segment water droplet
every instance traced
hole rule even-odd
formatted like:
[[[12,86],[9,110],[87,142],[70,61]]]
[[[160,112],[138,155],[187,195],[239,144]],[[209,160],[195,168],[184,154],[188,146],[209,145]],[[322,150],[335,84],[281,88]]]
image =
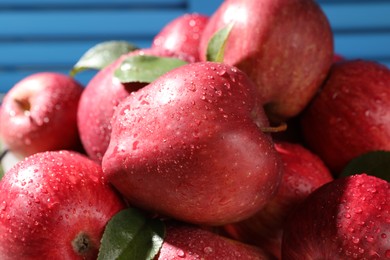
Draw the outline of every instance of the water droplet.
[[[203,251],[205,252],[203,253],[210,254],[213,252],[213,249],[210,247],[205,247]]]
[[[177,256],[181,258],[184,258],[185,256],[185,252],[183,250],[179,249],[177,252]]]

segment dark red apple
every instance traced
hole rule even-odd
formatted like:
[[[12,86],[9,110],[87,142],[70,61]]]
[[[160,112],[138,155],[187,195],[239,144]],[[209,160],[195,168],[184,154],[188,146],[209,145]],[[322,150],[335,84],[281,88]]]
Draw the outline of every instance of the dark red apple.
[[[203,32],[200,45],[200,57],[205,61],[207,46],[212,36],[219,30],[233,23],[233,27],[227,40],[224,55],[224,62],[237,67],[246,73],[257,85],[259,94],[265,101],[266,113],[272,121],[283,121],[299,114],[306,106],[319,88],[326,76],[333,61],[333,34],[326,16],[315,0],[230,0],[223,2],[211,17]]]
[[[102,162],[103,169],[108,179],[132,204],[159,214],[194,223],[218,225],[241,220],[250,216],[260,209],[275,195],[281,179],[281,163],[270,136],[261,130],[268,125],[268,120],[258,99],[254,85],[245,74],[236,68],[225,64],[210,62],[199,62],[182,66],[167,73],[145,87],[133,93],[119,104],[113,115],[111,140]]]
[[[84,148],[89,157],[100,163],[109,143],[111,130],[110,120],[117,105],[132,92],[144,87],[148,83],[121,83],[114,75],[115,70],[119,67],[126,58],[136,55],[151,55],[163,57],[178,57],[170,51],[162,49],[140,49],[121,56],[115,61],[98,72],[87,85],[81,97],[78,112],[78,124],[81,140]],[[178,58],[188,59],[186,55],[182,55]]]
[[[195,61],[199,61],[199,45],[202,33],[208,21],[208,16],[202,14],[196,13],[187,13],[176,18],[169,23],[165,25],[157,35],[153,38],[152,48],[160,48],[168,50],[178,54],[184,53],[192,57]]]
[[[332,68],[328,78],[321,91],[313,100],[311,104],[303,114],[301,120],[303,136],[308,146],[319,155],[334,173],[337,176],[350,160],[366,152],[374,150],[390,150],[390,70],[385,66],[375,62],[366,60],[350,60],[336,63]]]
[[[53,151],[34,154],[17,164],[5,174],[0,183],[0,259],[4,260],[11,259],[96,259],[100,245],[100,241],[106,224],[111,218],[115,214],[125,207],[121,199],[103,177],[101,166],[84,156],[75,152],[65,151]]]
[[[197,259],[230,260],[242,259],[249,260],[263,260],[274,259],[262,250],[262,249],[239,242],[216,234],[198,227],[182,223],[167,223],[166,228],[166,236],[156,260],[174,259],[193,260]]]
[[[243,221],[235,223],[225,226],[225,230],[234,238],[240,241],[258,246],[270,252],[280,260],[281,254],[281,244],[284,224],[295,207],[301,203],[315,190],[325,184],[333,180],[332,175],[320,158],[298,143],[276,142],[275,147],[281,157],[284,166],[282,182],[276,195],[264,208],[251,217]]]
[[[2,103],[2,108],[0,111],[0,136],[4,145],[16,155],[23,157],[36,153],[50,150],[73,149],[80,149],[80,142],[77,125],[77,115],[78,103],[84,87],[67,75],[50,72],[41,72],[29,76],[21,80],[7,92]]]
[[[364,174],[360,174],[338,179],[324,185],[313,192],[294,212],[288,219],[283,235],[282,248],[282,258],[291,260],[318,259],[389,259],[390,252],[390,184],[384,180]]]

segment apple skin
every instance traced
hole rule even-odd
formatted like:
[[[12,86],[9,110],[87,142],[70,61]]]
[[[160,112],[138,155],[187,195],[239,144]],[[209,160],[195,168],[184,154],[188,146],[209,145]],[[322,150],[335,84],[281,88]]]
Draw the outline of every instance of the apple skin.
[[[297,115],[303,110],[315,94],[326,76],[333,61],[333,34],[326,16],[315,0],[230,0],[223,2],[210,18],[202,34],[200,46],[200,58],[205,61],[208,42],[214,33],[233,22],[234,25],[227,40],[224,55],[224,62],[237,67],[246,73],[257,85],[259,94],[265,101],[265,110],[271,121],[280,122]]]
[[[65,150],[38,153],[26,158],[6,173],[0,183],[0,259],[4,260],[11,259],[96,259],[102,235],[106,224],[112,216],[126,207],[120,197],[104,179],[101,166],[79,153]],[[83,243],[86,248],[78,247],[72,244],[78,238],[84,238]]]
[[[390,185],[387,181],[365,174],[358,174],[353,176],[337,179],[320,187],[309,196],[293,213],[286,224],[283,236],[282,247],[282,259],[358,259],[388,259],[390,255],[390,223],[389,219],[390,205]]]
[[[5,146],[9,149],[16,155],[21,158],[39,152],[51,150],[71,149],[74,150],[80,149],[80,142],[77,124],[77,117],[78,103],[83,90],[83,86],[69,76],[63,74],[51,72],[41,72],[30,75],[24,78],[13,86],[6,94],[3,100],[0,112],[0,137]]]
[[[166,259],[179,260],[214,259],[229,260],[243,259],[248,260],[252,259],[261,260],[269,260],[274,259],[261,249],[254,246],[251,246],[238,241],[233,240],[203,229],[199,227],[183,223],[168,222],[166,225],[166,235],[160,251],[155,260],[162,260]]]
[[[165,57],[174,57],[181,58],[189,62],[194,60],[186,55],[177,55],[170,51],[162,49],[140,49],[123,55],[111,64],[101,70],[90,80],[81,96],[77,115],[78,125],[81,141],[86,152],[90,158],[100,163],[109,143],[111,130],[110,121],[116,106],[126,97],[132,92],[144,87],[147,83],[130,83],[122,84],[119,80],[114,77],[114,72],[126,58],[136,55],[151,55]]]
[[[333,177],[331,173],[319,157],[298,143],[280,142],[276,142],[275,147],[281,157],[284,167],[282,180],[278,191],[275,197],[261,210],[251,217],[243,221],[226,225],[224,228],[229,235],[240,241],[258,246],[272,253],[279,260],[281,256],[281,248],[283,229],[284,224],[286,220],[296,207],[301,203],[315,190],[325,184],[333,180]]]
[[[193,57],[195,61],[199,61],[199,45],[202,33],[208,21],[209,17],[205,15],[197,13],[187,13],[180,16],[173,20],[169,23],[164,26],[161,30],[153,39],[152,48],[159,48],[166,49],[175,53],[180,54],[185,53],[185,54]]]
[[[229,65],[211,62],[199,62],[182,66],[167,73],[147,86],[133,93],[119,104],[112,118],[112,131],[110,144],[103,158],[102,166],[108,180],[134,205],[153,212],[187,222],[208,225],[219,225],[241,220],[253,214],[275,195],[281,179],[281,163],[269,134],[262,132],[261,128],[268,126],[268,121],[261,104],[255,94],[255,86],[243,72]]]
[[[321,157],[336,177],[350,160],[364,153],[375,150],[390,150],[390,71],[387,67],[373,61],[363,60],[349,60],[335,63],[332,68],[328,78],[319,94],[313,100],[301,117],[302,135],[308,147]]]

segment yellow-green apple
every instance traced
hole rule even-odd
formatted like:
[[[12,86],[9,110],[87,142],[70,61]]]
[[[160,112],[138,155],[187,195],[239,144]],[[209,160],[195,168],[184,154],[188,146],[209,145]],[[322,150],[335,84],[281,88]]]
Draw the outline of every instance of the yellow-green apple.
[[[255,93],[255,86],[243,72],[226,64],[211,62],[197,62],[182,66],[165,74],[147,86],[133,93],[119,104],[112,118],[112,130],[110,143],[102,161],[103,170],[109,180],[132,204],[159,214],[194,223],[219,225],[247,218],[261,208],[275,195],[281,179],[281,162],[269,134],[263,132],[269,125],[261,103]]]
[[[275,197],[261,210],[251,217],[243,221],[226,225],[224,228],[230,236],[240,241],[258,246],[270,252],[279,260],[281,256],[281,246],[284,223],[294,209],[298,205],[304,201],[314,190],[333,180],[333,176],[319,157],[298,143],[276,142],[275,147],[277,151],[280,155],[283,163],[283,177],[278,191]]]
[[[390,70],[385,66],[374,61],[362,60],[349,60],[334,64],[326,81],[321,91],[313,100],[302,116],[301,120],[303,137],[310,148],[322,158],[335,175],[338,175],[350,160],[364,153],[374,150],[390,150]]]
[[[37,153],[26,158],[17,164],[5,174],[0,183],[0,259],[4,260],[13,259],[96,259],[100,245],[100,241],[106,224],[111,218],[115,214],[125,207],[120,196],[113,189],[103,177],[101,166],[83,155],[76,152],[63,150]]]
[[[134,82],[128,83],[123,83],[115,77],[114,73],[121,65],[126,58],[137,55],[150,55],[164,57],[177,57],[173,52],[163,49],[140,49],[123,55],[115,61],[101,70],[90,80],[81,96],[77,115],[78,121],[78,125],[81,141],[86,152],[90,158],[100,163],[109,143],[111,130],[110,120],[117,105],[132,92],[144,87],[147,83]],[[185,55],[180,55],[179,58],[185,59],[189,58]]]
[[[6,94],[3,100],[0,112],[0,136],[4,145],[16,155],[22,158],[35,153],[51,150],[70,149],[80,149],[80,142],[77,125],[77,115],[78,103],[83,90],[83,86],[72,78],[67,75],[51,72],[40,72],[26,77],[13,86]]]
[[[337,179],[322,186],[309,195],[307,199],[295,209],[293,213],[287,220],[283,234],[282,249],[282,259],[296,260],[315,259],[388,259],[390,254],[390,184],[385,180],[365,174],[357,174],[352,176]]]
[[[196,226],[191,225],[184,223],[178,223],[168,222],[166,225],[166,235],[163,243],[158,255],[154,258],[156,260],[173,259],[196,260],[194,259],[233,260],[240,259],[251,260],[249,259],[263,260],[274,259],[263,250],[254,246],[251,246],[238,241],[227,238]]]
[[[325,78],[333,61],[333,34],[326,15],[315,0],[230,0],[223,2],[211,16],[202,34],[200,46],[200,58],[204,61],[207,57],[207,47],[212,36],[219,30],[231,24],[233,25],[226,43],[224,54],[224,62],[237,67],[246,73],[257,85],[259,95],[266,100],[265,107],[266,113],[272,121],[283,121],[300,113],[312,98]]]
[[[195,61],[199,61],[199,45],[202,33],[208,21],[209,17],[205,15],[197,13],[187,13],[176,18],[164,26],[158,34],[154,38],[152,44],[152,48],[161,48],[166,49],[178,54],[184,53],[192,57]]]

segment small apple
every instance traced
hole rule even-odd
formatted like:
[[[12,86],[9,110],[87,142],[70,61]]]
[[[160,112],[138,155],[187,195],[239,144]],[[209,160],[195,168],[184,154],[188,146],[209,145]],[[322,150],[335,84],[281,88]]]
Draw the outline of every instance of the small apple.
[[[41,72],[29,76],[21,80],[8,91],[3,100],[0,112],[0,137],[5,146],[18,156],[23,157],[36,153],[50,150],[73,149],[75,150],[80,148],[80,141],[77,126],[77,115],[78,103],[84,87],[67,75],[51,72]]]
[[[199,61],[199,45],[202,33],[208,21],[208,16],[197,13],[187,13],[180,16],[173,20],[169,23],[165,25],[162,29],[154,38],[152,44],[152,48],[159,48],[166,49],[175,53],[179,54],[184,53],[192,57],[193,57],[194,61]]]
[[[337,179],[322,186],[313,192],[293,213],[287,220],[283,235],[282,248],[282,259],[300,260],[305,259],[388,259],[390,254],[390,184],[385,180],[365,174],[358,174],[348,177]]]
[[[333,180],[333,177],[320,158],[298,143],[276,142],[275,147],[282,160],[284,168],[282,180],[278,191],[275,197],[267,203],[267,205],[253,216],[240,222],[229,224],[224,227],[227,233],[234,238],[240,241],[258,246],[270,252],[280,260],[281,254],[281,246],[284,223],[294,209],[298,205],[304,201],[314,190]]]
[[[224,260],[249,259],[265,260],[274,259],[261,249],[254,246],[252,246],[216,234],[198,227],[183,223],[172,223],[166,223],[166,235],[163,243],[158,255],[157,255],[154,260],[177,259],[191,260],[198,259],[219,259]]]
[[[111,141],[102,161],[103,170],[107,178],[132,204],[156,213],[192,223],[219,225],[241,220],[250,216],[260,209],[275,195],[281,179],[281,167],[280,160],[269,134],[261,130],[269,127],[268,120],[256,93],[255,86],[243,72],[226,64],[211,62],[198,62],[184,65],[165,74],[147,86],[133,93],[119,104],[113,115]]]
[[[259,94],[265,101],[265,110],[270,119],[276,122],[283,121],[299,114],[306,106],[312,98],[326,77],[333,60],[333,34],[327,18],[318,4],[313,0],[231,0],[224,1],[210,18],[201,37],[200,48],[200,58],[205,61],[209,41],[216,32],[229,25],[234,24],[227,40],[224,55],[224,62],[237,67],[246,73],[257,85]]]
[[[128,83],[121,83],[114,75],[115,71],[127,57],[138,55],[150,55],[164,57],[178,57],[170,51],[162,49],[139,49],[123,55],[115,61],[98,72],[87,85],[80,99],[77,117],[81,141],[86,152],[90,158],[100,163],[109,143],[111,130],[110,120],[117,105],[132,92],[144,87],[147,83],[136,82]],[[189,58],[185,55],[180,55],[179,58],[185,59]]]
[[[4,260],[11,259],[96,259],[105,225],[111,217],[125,207],[120,197],[103,178],[101,166],[79,153],[64,150],[38,153],[28,157],[17,164],[5,174],[0,183],[0,259]]]
[[[373,61],[363,60],[347,60],[334,64],[327,79],[318,95],[312,101],[310,105],[301,117],[302,132],[306,144],[317,154],[321,157],[335,175],[338,175],[350,160],[364,153],[375,150],[390,150],[390,69],[383,65]]]

